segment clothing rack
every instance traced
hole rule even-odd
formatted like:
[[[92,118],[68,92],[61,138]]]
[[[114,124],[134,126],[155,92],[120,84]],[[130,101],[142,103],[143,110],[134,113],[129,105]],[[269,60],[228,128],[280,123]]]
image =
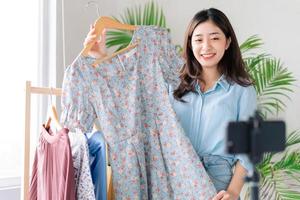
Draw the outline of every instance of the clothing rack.
[[[25,200],[29,200],[29,188],[30,168],[29,164],[30,160],[30,132],[31,104],[31,94],[53,95],[57,96],[61,96],[62,92],[62,88],[58,88],[36,87],[32,87],[31,85],[31,81],[26,81],[26,86],[25,107],[25,129],[24,150],[24,161],[23,182],[23,199]],[[114,198],[112,182],[111,166],[107,166],[107,199],[109,200],[113,200]]]

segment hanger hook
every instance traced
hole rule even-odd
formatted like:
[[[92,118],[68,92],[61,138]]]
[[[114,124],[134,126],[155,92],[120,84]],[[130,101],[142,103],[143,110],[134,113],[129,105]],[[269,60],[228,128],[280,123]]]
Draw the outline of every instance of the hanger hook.
[[[98,17],[100,17],[99,5],[98,4],[96,1],[89,1],[85,6],[87,9],[91,4],[92,6],[92,4],[96,6],[97,12]]]

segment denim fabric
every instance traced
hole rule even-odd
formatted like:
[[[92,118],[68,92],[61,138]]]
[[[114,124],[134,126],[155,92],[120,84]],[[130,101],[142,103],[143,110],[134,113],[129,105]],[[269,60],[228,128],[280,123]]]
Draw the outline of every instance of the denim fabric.
[[[222,190],[227,190],[227,188],[231,180],[233,173],[232,168],[236,162],[236,160],[232,158],[227,158],[222,156],[216,155],[206,155],[201,157],[202,162],[215,187],[218,192]]]
[[[107,181],[106,172],[106,153],[105,140],[104,140],[102,132],[98,131],[97,131],[92,134],[93,135],[87,134],[86,135],[88,142],[89,152],[90,162],[90,166],[94,188],[95,192],[96,200],[106,200],[107,198],[107,190],[106,179]]]

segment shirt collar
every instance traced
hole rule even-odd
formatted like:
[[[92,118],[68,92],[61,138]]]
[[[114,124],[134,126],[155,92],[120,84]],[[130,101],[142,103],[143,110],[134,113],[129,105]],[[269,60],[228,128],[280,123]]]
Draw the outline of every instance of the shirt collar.
[[[212,91],[216,89],[217,85],[220,85],[225,91],[229,91],[228,90],[230,86],[229,82],[226,79],[225,75],[223,74],[217,81],[213,88],[210,90],[208,91]],[[201,92],[200,87],[200,85],[197,80],[197,85],[196,83],[195,88],[197,92]]]
[[[225,75],[224,74],[218,79],[217,84],[218,84],[226,91],[228,91],[230,85],[226,79]]]

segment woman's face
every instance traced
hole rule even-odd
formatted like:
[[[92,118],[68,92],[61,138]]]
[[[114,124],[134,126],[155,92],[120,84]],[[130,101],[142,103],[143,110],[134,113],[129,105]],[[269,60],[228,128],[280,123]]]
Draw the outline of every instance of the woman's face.
[[[214,24],[211,20],[209,20],[199,24],[194,30],[193,34],[192,35],[192,41],[191,41],[193,53],[198,62],[200,63],[203,68],[203,69],[208,68],[216,68],[219,62],[222,58],[226,49],[228,48],[230,43],[230,39],[227,39],[225,35],[219,27]]]

